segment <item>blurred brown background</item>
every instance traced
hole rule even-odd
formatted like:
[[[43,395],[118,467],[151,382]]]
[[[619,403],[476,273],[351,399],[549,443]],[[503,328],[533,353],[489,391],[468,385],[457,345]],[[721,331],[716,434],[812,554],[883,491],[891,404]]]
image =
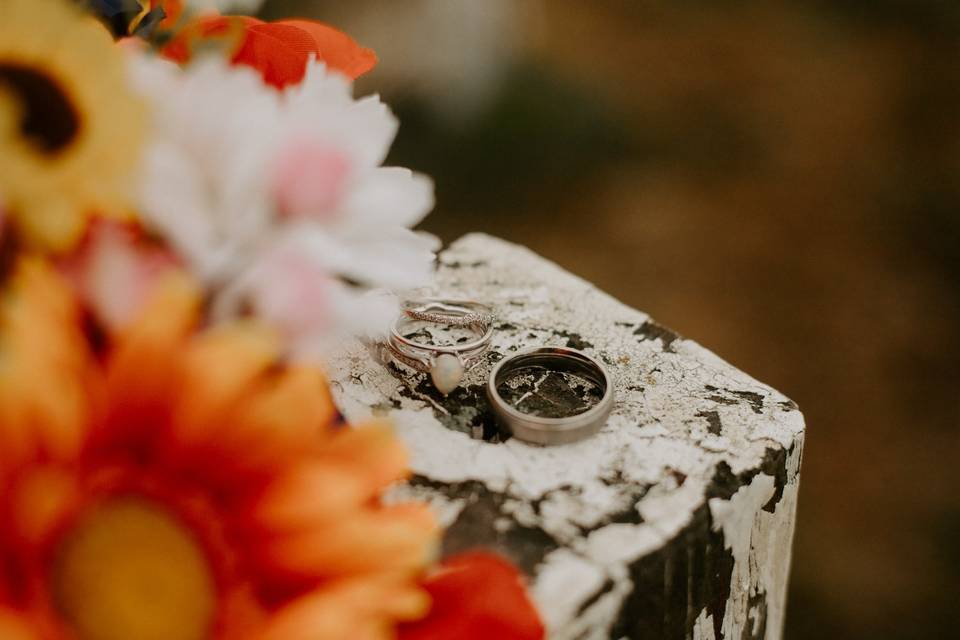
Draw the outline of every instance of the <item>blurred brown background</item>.
[[[748,372],[793,397],[805,412],[808,428],[786,638],[957,638],[960,631],[953,617],[960,603],[960,135],[960,3],[943,0],[842,0],[797,2],[592,0],[271,0],[264,16],[310,15],[337,25],[380,53],[381,66],[358,84],[358,93],[382,92],[403,124],[391,161],[429,173],[437,180],[438,206],[423,227],[448,240],[480,229],[527,245],[715,351]]]

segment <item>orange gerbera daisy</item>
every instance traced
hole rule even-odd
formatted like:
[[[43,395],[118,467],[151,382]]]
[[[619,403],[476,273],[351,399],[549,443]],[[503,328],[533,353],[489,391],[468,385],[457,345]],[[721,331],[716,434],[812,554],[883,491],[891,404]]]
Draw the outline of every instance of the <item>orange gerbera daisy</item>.
[[[310,368],[279,364],[273,333],[250,324],[197,331],[198,294],[184,277],[171,276],[158,286],[140,316],[113,336],[89,331],[67,286],[45,263],[23,258],[0,295],[0,541],[0,638],[7,640],[201,640],[205,638],[276,640],[368,640],[393,638],[398,622],[421,619],[431,605],[427,592],[417,584],[435,546],[435,524],[426,507],[416,504],[383,505],[378,498],[383,488],[405,474],[405,453],[387,428],[375,424],[351,429],[340,424],[320,373]]]

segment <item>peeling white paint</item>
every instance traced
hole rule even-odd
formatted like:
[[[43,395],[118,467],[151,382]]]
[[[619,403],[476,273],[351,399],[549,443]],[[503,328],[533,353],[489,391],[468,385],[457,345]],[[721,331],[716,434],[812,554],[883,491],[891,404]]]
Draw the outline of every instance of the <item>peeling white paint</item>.
[[[713,620],[706,610],[703,610],[696,621],[694,629],[694,636],[695,640],[716,640]]]
[[[725,542],[732,551],[735,561],[733,581],[737,588],[732,592],[724,621],[724,633],[727,638],[745,628],[758,629],[760,622],[757,611],[748,608],[748,598],[762,592],[767,593],[766,638],[778,638],[783,624],[786,593],[792,550],[792,543],[799,478],[800,445],[787,459],[788,480],[775,515],[762,509],[774,492],[773,478],[763,474],[756,476],[750,485],[742,488],[728,501],[710,499],[710,508],[717,526],[723,530]]]
[[[546,624],[551,628],[559,628],[575,617],[580,605],[601,589],[607,578],[606,573],[594,563],[568,550],[562,549],[551,554],[539,568],[533,591],[533,597],[539,604]]]
[[[554,638],[604,638],[633,587],[627,565],[659,549],[690,523],[693,514],[706,503],[734,558],[733,586],[723,621],[724,638],[740,638],[743,628],[753,631],[758,621],[748,608],[750,596],[766,592],[766,639],[781,637],[804,425],[802,416],[782,394],[754,380],[695,343],[643,329],[650,317],[621,303],[523,248],[478,234],[464,237],[443,254],[434,294],[479,300],[494,306],[500,318],[493,349],[501,354],[533,345],[587,341],[586,351],[606,362],[616,386],[617,403],[607,424],[595,437],[577,444],[543,448],[512,439],[502,444],[484,443],[441,423],[456,418],[435,408],[432,400],[404,389],[420,379],[399,380],[360,344],[350,346],[329,366],[338,405],[351,422],[387,413],[411,450],[413,471],[437,484],[475,481],[504,496],[502,512],[520,526],[535,527],[552,537],[560,547],[546,555],[535,573],[532,588]],[[786,487],[774,514],[762,510],[774,491],[774,478],[759,472],[729,500],[707,499],[706,493],[721,461],[736,475],[761,467],[766,450],[789,450]],[[446,524],[454,521],[466,504],[432,487],[398,488],[398,494],[430,498]],[[713,639],[713,620],[703,612],[690,618],[694,639]],[[485,362],[467,373],[463,385],[483,385],[491,367]],[[704,412],[715,412],[723,429],[719,435],[708,433]],[[613,586],[581,611],[581,606],[609,579]]]

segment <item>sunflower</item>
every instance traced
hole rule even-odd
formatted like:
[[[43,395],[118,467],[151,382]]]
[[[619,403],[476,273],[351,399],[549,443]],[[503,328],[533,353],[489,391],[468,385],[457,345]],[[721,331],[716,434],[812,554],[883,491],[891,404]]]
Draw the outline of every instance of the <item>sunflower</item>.
[[[383,488],[404,475],[406,454],[383,425],[345,427],[339,423],[322,375],[312,368],[278,364],[274,334],[251,323],[197,330],[198,295],[182,276],[170,276],[160,284],[137,318],[116,333],[93,340],[64,281],[42,262],[22,258],[0,303],[0,556],[0,639],[9,640],[202,640],[207,638],[255,640],[374,640],[394,638],[398,623],[420,619],[429,609],[429,594],[417,583],[436,545],[435,523],[425,505],[381,503]]]
[[[0,4],[0,196],[6,204],[18,232],[28,246],[57,251],[68,249],[81,235],[88,214],[95,212],[105,215],[124,215],[128,209],[128,194],[138,161],[145,120],[144,107],[126,87],[124,60],[105,29],[95,19],[62,0],[3,0]]]

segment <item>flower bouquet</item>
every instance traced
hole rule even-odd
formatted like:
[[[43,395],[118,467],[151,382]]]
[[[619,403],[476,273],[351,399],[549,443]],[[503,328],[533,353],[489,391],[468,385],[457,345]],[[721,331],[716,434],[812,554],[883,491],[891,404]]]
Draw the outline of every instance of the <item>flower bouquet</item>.
[[[322,370],[323,355],[349,335],[377,335],[396,314],[396,292],[428,282],[436,241],[411,230],[433,207],[430,179],[383,163],[398,122],[376,96],[354,99],[350,82],[376,64],[375,55],[330,26],[300,19],[272,22],[218,13],[258,2],[147,0],[4,0],[0,5],[0,522],[0,637],[4,640],[169,640],[238,639],[295,640],[470,638],[537,639],[545,633],[516,568],[483,550],[439,560],[439,529],[427,505],[383,501],[384,490],[407,476],[406,452],[387,424],[345,425],[334,406]]]

